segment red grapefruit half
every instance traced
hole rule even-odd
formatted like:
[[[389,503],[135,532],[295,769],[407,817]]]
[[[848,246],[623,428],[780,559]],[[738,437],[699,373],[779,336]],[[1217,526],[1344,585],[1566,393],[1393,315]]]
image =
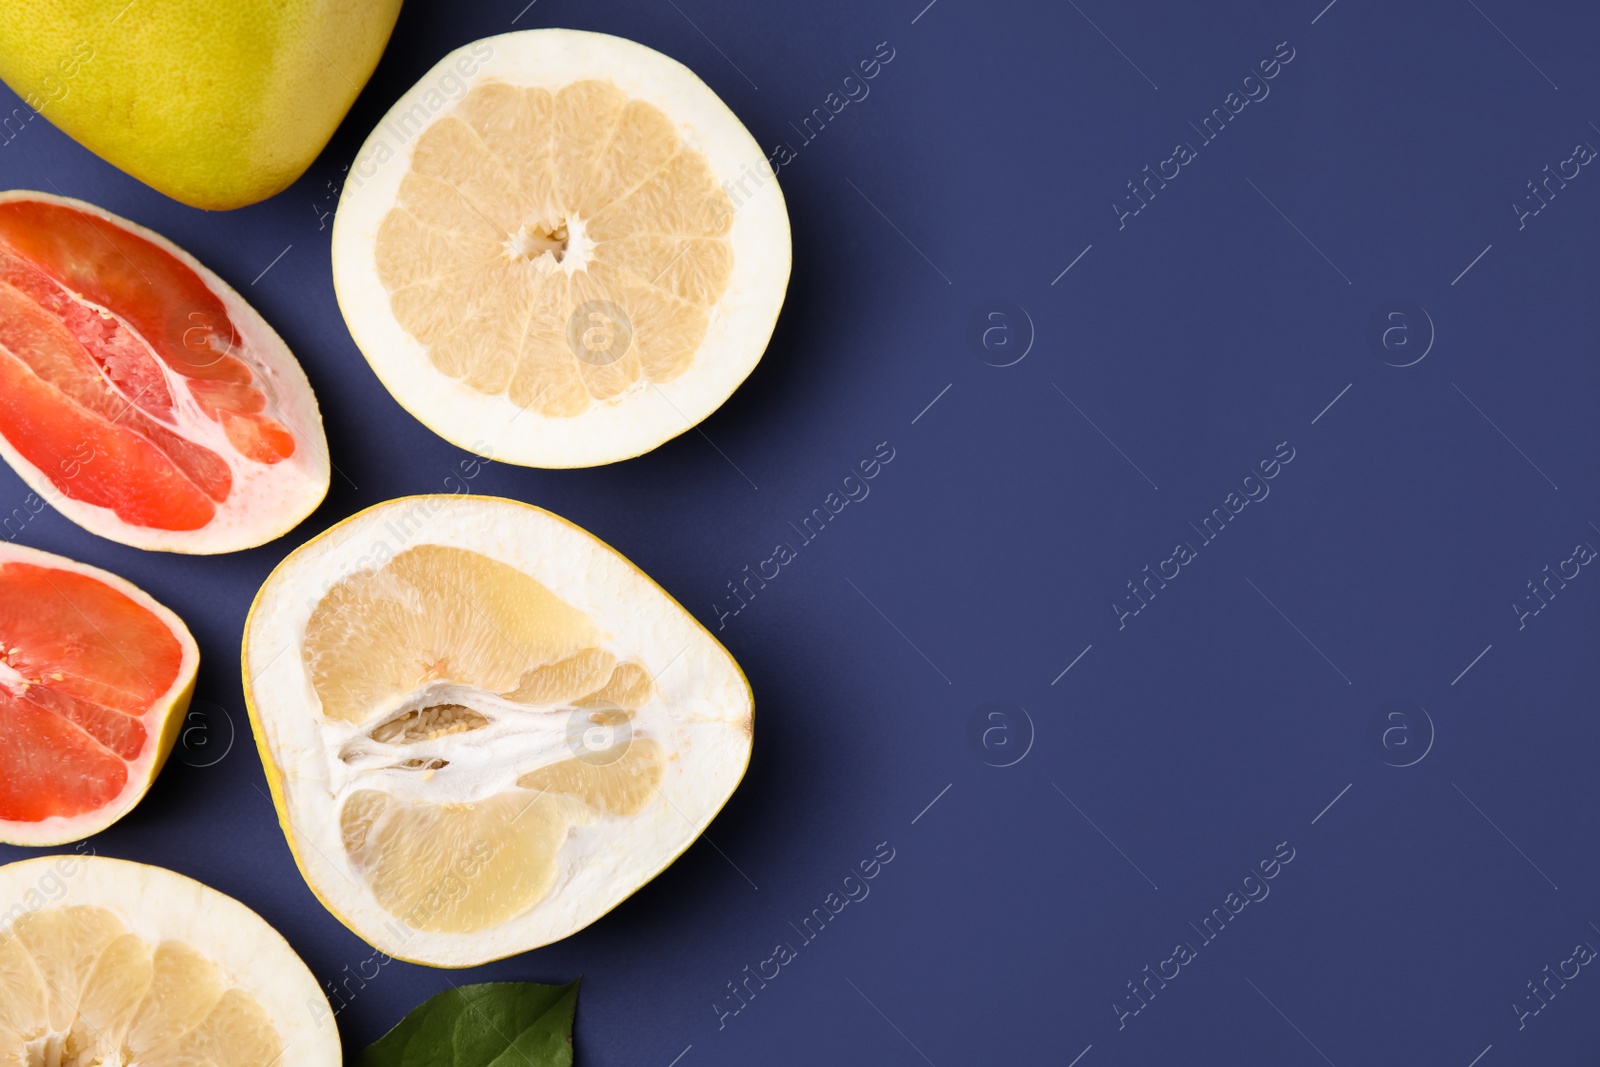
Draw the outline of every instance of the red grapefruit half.
[[[12,544],[0,545],[0,821],[0,842],[33,846],[61,844],[95,834],[126,814],[143,797],[170,751],[192,695],[199,649],[181,619],[134,585],[110,573],[62,557]]]
[[[321,419],[310,384],[286,344],[232,288],[179,247],[146,229],[87,203],[35,192],[0,192],[0,452],[35,492],[75,522],[97,534],[138,548],[214,554],[256,546],[286,533],[315,509],[327,492],[330,466]]]

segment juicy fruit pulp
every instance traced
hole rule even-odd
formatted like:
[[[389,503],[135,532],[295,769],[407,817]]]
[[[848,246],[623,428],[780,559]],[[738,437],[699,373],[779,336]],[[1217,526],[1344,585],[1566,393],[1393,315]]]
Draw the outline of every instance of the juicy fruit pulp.
[[[522,913],[548,895],[558,875],[557,853],[572,823],[634,814],[653,798],[664,760],[657,742],[631,734],[634,713],[654,695],[649,672],[601,650],[593,623],[530,576],[478,552],[427,544],[404,551],[375,572],[357,574],[334,586],[315,608],[306,629],[304,657],[325,718],[360,727],[338,750],[351,780],[339,814],[343,848],[384,909],[418,930],[465,933],[495,925]]]
[[[337,1031],[319,984],[280,935],[241,903],[173,871],[126,861],[67,853],[11,863],[0,869],[0,1067],[337,1067],[341,1059]]]
[[[345,521],[293,552],[263,584],[246,626],[243,656],[247,703],[281,822],[307,883],[339,919],[390,957],[445,966],[469,966],[547,944],[588,925],[638,889],[692,843],[730,796],[749,760],[751,691],[732,659],[698,623],[615,551],[556,516],[517,502],[483,497],[433,496],[388,501]]]
[[[87,214],[61,204],[14,199],[0,204],[0,432],[65,495],[113,510],[125,523],[171,530],[194,530],[210,522],[234,485],[230,463],[219,450],[227,447],[237,459],[270,465],[288,458],[296,448],[292,433],[266,410],[268,401],[250,367],[230,353],[238,338],[226,308],[194,272],[168,253],[136,235],[97,225]],[[207,447],[192,440],[196,414],[218,425],[226,442]]]
[[[268,526],[303,517],[326,490],[325,447],[306,384],[272,372],[271,361],[293,363],[281,343],[221,281],[123,221],[82,204],[36,194],[0,196],[0,438],[34,488],[93,531],[140,546],[220,550],[250,546],[284,531]],[[288,402],[304,423],[297,433],[276,392],[302,393]],[[259,495],[266,511],[252,524],[238,521]],[[227,529],[213,546],[197,533],[214,524]]]
[[[733,208],[702,154],[687,146],[663,111],[602,81],[584,80],[554,91],[491,82],[475,86],[453,110],[427,128],[418,142],[396,204],[377,231],[376,263],[397,321],[426,348],[433,367],[483,394],[506,394],[516,406],[547,416],[573,416],[641,384],[671,381],[692,362],[734,267],[728,240]]]
[[[192,640],[173,615],[127,588],[116,588],[109,576],[61,559],[11,546],[0,553],[0,839],[36,844],[80,838],[103,828],[135,803],[164,759],[194,676],[197,661]]]
[[[153,943],[135,933],[113,912],[100,906],[49,907],[22,915],[0,939],[0,1063],[9,1067],[48,1067],[129,1063],[145,1067],[187,1067],[204,1063],[235,1067],[270,1067],[284,1054],[284,1043],[253,994],[230,984],[208,957],[182,941],[166,939]]]
[[[52,816],[70,817],[101,807],[118,796],[127,780],[127,762],[137,759],[151,739],[141,717],[168,691],[182,664],[184,650],[170,631],[154,616],[122,594],[86,576],[19,562],[0,564],[0,662],[0,821],[39,821]]]

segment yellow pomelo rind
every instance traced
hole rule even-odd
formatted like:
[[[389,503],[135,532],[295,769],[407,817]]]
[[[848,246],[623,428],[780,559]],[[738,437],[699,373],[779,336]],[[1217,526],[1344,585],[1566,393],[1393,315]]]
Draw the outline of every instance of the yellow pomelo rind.
[[[0,24],[0,76],[22,96],[26,106],[10,118],[24,123],[47,119],[94,153],[166,195],[197,208],[233,209],[268,198],[297,180],[325,146],[377,64],[400,10],[399,0],[353,4],[336,0],[238,0],[220,5],[202,0],[164,0],[160,4],[13,0]]]

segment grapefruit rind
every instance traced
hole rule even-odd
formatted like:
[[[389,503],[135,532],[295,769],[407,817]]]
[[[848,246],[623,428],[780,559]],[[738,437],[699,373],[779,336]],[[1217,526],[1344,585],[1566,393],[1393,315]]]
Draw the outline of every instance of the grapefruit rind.
[[[70,855],[37,857],[0,867],[0,939],[10,932],[20,918],[49,909],[83,906],[110,911],[133,933],[151,945],[166,941],[182,942],[214,963],[230,986],[244,990],[264,1009],[285,1049],[277,1062],[305,1067],[339,1067],[342,1061],[338,1030],[324,994],[315,977],[284,938],[258,914],[239,901],[193,879],[164,868],[112,858]]]
[[[287,534],[319,506],[329,489],[331,465],[318,403],[303,370],[282,339],[242,296],[194,257],[162,235],[87,202],[30,190],[0,191],[0,201],[33,200],[67,206],[149,241],[193,271],[223,304],[240,340],[235,354],[249,362],[270,395],[274,412],[291,432],[297,447],[291,457],[270,466],[251,464],[233,465],[234,485],[209,524],[195,530],[167,530],[129,524],[110,509],[68,496],[0,434],[0,454],[36,495],[72,521],[99,536],[140,549],[193,554],[221,554],[255,547]]]
[[[392,107],[361,148],[344,186],[332,234],[334,284],[342,313],[358,346],[383,384],[401,405],[436,433],[460,447],[503,462],[551,469],[592,466],[638,456],[696,426],[725,402],[757,365],[773,332],[790,277],[791,230],[782,192],[765,154],[737,117],[699,77],[680,63],[643,45],[607,34],[561,29],[514,31],[475,42],[447,55]],[[380,275],[377,254],[379,228],[396,203],[422,137],[417,122],[436,122],[475,87],[496,83],[553,90],[584,80],[610,82],[629,98],[653,105],[671,119],[682,142],[703,157],[732,203],[732,273],[693,360],[682,374],[663,383],[638,382],[618,398],[593,404],[571,417],[546,417],[519,405],[506,395],[486,395],[432,367],[426,347],[400,324]]]
[[[69,817],[53,816],[37,822],[0,821],[0,843],[34,847],[59,845],[87,838],[111,826],[131,811],[145,796],[169,755],[181,729],[193,692],[199,659],[198,648],[189,630],[177,615],[136,586],[115,574],[59,556],[13,543],[0,544],[0,566],[12,561],[66,570],[98,580],[148,610],[167,626],[184,650],[181,665],[170,687],[141,718],[154,729],[149,729],[147,743],[137,759],[129,763],[125,787],[114,801],[96,810]]]
[[[291,553],[264,583],[247,617],[241,654],[246,704],[279,821],[298,867],[316,898],[352,932],[392,958],[429,966],[460,969],[498,960],[560,940],[598,920],[648,883],[694,843],[731,796],[748,767],[753,733],[753,695],[742,669],[716,638],[663,589],[609,545],[562,517],[516,500],[468,495],[429,495],[388,500],[346,519]],[[419,930],[384,910],[346,855],[329,782],[326,728],[300,647],[308,619],[323,594],[343,577],[371,568],[416,543],[463,547],[525,570],[577,609],[590,613],[611,646],[649,667],[663,699],[684,711],[657,800],[610,841],[602,819],[598,847],[577,828],[562,849],[561,875],[554,891],[526,912],[490,929],[459,933]],[[584,866],[598,852],[601,863]]]

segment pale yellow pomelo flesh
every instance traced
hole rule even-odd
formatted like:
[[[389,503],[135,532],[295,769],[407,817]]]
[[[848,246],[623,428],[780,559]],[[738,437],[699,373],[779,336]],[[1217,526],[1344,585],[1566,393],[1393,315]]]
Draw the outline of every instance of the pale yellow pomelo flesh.
[[[7,1067],[196,1067],[272,1067],[279,1062],[331,1067],[341,1062],[337,1030],[315,979],[279,935],[245,906],[184,876],[156,867],[90,856],[64,855],[25,861],[0,868],[0,1065]]]
[[[619,38],[568,30],[537,30],[492,37],[451,54],[398,103],[362,149],[342,196],[333,245],[336,290],[353,335],[386,385],[419,419],[450,440],[495,458],[539,466],[589,466],[638,454],[691,427],[727,398],[759,359],[773,328],[789,274],[789,226],[777,180],[748,132],[698,77],[665,56]],[[464,90],[447,100],[437,89],[447,76]],[[453,74],[464,63],[475,72],[463,82]]]
[[[426,345],[432,366],[484,394],[501,394],[535,414],[571,417],[640,383],[667,383],[688,368],[705,336],[709,311],[722,296],[734,266],[728,236],[734,209],[701,154],[686,146],[659,107],[627,97],[609,81],[585,80],[552,90],[491,82],[475,86],[455,109],[423,132],[395,207],[386,214],[378,232],[376,259],[395,316],[408,333]],[[590,337],[575,353],[567,338],[569,322]],[[626,327],[612,319],[609,305],[628,310]]]
[[[487,497],[419,497],[388,502],[346,521],[293,553],[263,585],[247,625],[243,655],[248,705],[285,832],[309,885],[342,921],[388,955],[443,966],[467,966],[544,944],[579,930],[636,890],[690,844],[732,793],[749,759],[752,709],[749,688],[732,659],[698,623],[627,561],[583,531],[535,507]]]

